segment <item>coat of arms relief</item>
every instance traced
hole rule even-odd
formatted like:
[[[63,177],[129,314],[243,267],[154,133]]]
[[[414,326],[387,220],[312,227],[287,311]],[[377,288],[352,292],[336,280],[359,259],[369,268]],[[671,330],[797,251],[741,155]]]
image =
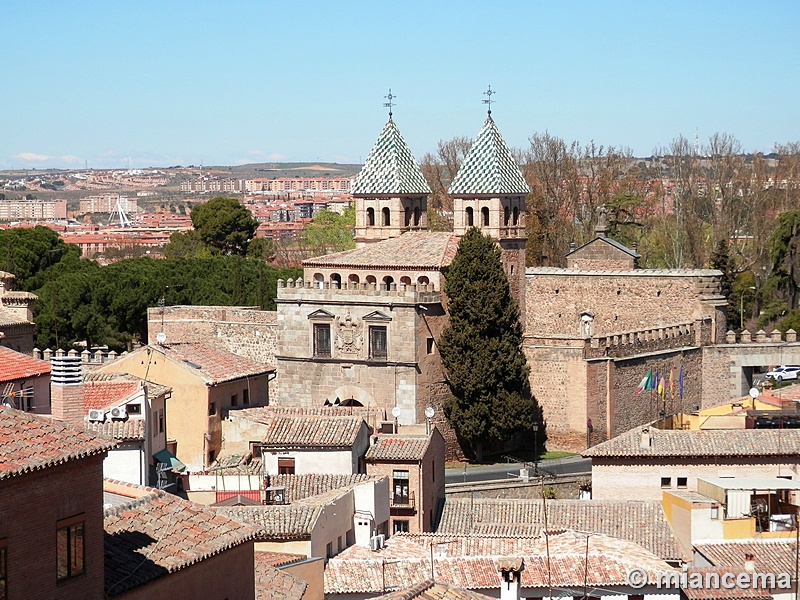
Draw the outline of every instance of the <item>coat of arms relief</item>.
[[[361,327],[358,319],[354,319],[348,312],[344,318],[336,316],[336,340],[335,345],[340,354],[359,354],[362,347],[362,338]]]

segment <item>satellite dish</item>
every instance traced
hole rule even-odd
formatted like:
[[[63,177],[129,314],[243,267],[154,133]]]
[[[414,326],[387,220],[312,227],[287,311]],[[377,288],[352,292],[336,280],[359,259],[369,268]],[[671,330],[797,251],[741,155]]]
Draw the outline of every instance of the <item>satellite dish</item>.
[[[164,345],[167,339],[167,335],[163,332],[159,332],[156,336],[156,340],[158,344],[163,345]]]
[[[759,390],[754,387],[749,390],[749,396],[754,399],[756,399],[759,395]]]
[[[401,410],[399,407],[395,406],[392,410],[391,412],[392,414],[395,418],[399,418],[400,414],[401,414]]]
[[[429,406],[425,409],[424,413],[426,417],[426,418],[430,419],[434,417],[435,412],[434,408]]]

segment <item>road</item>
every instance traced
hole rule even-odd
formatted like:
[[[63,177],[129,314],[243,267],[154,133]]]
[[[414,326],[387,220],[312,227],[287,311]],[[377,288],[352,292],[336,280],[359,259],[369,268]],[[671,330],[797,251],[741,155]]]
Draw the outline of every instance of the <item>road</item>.
[[[482,466],[469,466],[465,468],[448,468],[445,472],[445,480],[447,484],[505,479],[509,478],[509,472],[519,476],[519,468],[525,466],[521,463],[504,463]],[[553,474],[562,475],[591,473],[591,459],[577,456],[567,458],[539,461],[539,468]],[[531,476],[534,470],[531,468]]]

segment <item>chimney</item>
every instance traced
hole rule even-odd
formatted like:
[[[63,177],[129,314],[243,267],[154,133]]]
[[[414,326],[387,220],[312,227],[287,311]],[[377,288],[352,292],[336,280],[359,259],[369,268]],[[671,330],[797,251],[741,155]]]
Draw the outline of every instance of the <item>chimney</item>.
[[[521,572],[524,568],[524,562],[522,558],[501,558],[498,567],[502,580],[501,585],[500,600],[520,600]]]
[[[66,422],[76,424],[82,423],[84,419],[83,388],[81,357],[76,355],[72,356],[53,356],[51,363],[51,411],[53,418]]]
[[[650,449],[652,441],[649,429],[650,428],[644,427],[641,432],[641,440],[640,447],[643,449]]]
[[[744,564],[745,572],[751,574],[755,573],[755,566],[754,555],[746,552]]]

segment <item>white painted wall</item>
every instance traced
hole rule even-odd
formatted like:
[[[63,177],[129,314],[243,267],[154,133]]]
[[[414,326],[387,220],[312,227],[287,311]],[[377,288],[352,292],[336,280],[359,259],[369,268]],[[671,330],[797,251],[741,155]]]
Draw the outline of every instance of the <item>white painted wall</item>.
[[[143,467],[143,455],[140,442],[122,442],[118,447],[109,451],[103,462],[103,474],[105,478],[109,478],[140,485],[148,485],[147,478],[147,471]]]
[[[266,475],[278,475],[278,458],[295,457],[295,474],[316,474],[320,473],[339,474],[353,474],[354,454],[352,450],[307,450],[273,451],[265,449],[262,453],[262,459]],[[355,460],[357,465],[357,457]]]

